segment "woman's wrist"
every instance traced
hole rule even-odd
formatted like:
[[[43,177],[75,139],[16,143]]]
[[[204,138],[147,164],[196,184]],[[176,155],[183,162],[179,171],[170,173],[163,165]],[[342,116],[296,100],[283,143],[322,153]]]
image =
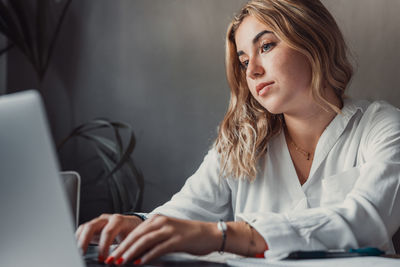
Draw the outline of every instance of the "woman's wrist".
[[[138,218],[139,218],[143,221],[144,221],[148,218],[147,217],[144,213],[139,213],[131,211],[129,211],[122,214],[125,215],[134,216]]]
[[[245,222],[226,222],[227,227],[224,248],[224,252],[232,253],[249,257],[254,257],[263,254],[267,248],[267,245],[263,237],[253,228]],[[205,223],[205,228],[204,233],[207,233],[208,238],[206,242],[208,242],[207,246],[209,247],[210,251],[220,251],[224,241],[224,235],[222,231],[218,229],[218,225],[217,221],[212,223]]]
[[[247,256],[249,245],[249,233],[245,222],[228,222],[227,225],[228,225],[227,238],[226,251],[232,253],[240,255]]]
[[[267,248],[267,245],[263,237],[253,228],[245,222],[227,222],[226,225],[227,225],[226,236],[224,251],[232,253],[249,257],[254,257],[263,254]],[[214,223],[214,229],[218,230],[214,231],[215,239],[219,240],[219,244],[217,241],[217,246],[214,245],[214,251],[219,251],[223,240],[223,235],[221,231],[219,231],[217,227],[217,223]]]
[[[220,251],[223,240],[223,236],[222,232],[218,229],[218,223],[213,222],[211,223],[206,223],[206,232],[208,235],[209,236],[208,241],[207,241],[210,248],[210,252],[216,251]]]

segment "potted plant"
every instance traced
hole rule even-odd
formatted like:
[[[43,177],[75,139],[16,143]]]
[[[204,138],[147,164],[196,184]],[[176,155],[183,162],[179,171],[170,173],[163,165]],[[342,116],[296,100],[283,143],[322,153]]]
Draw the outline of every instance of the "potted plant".
[[[9,1],[0,1],[0,33],[4,35],[8,40],[8,44],[5,48],[0,48],[0,56],[9,50],[15,47],[21,52],[32,66],[40,82],[44,79],[46,73],[64,20],[72,0],[59,1],[43,0],[27,1],[15,0]],[[53,22],[50,18],[55,4],[62,5],[60,15]]]
[[[143,175],[136,167],[131,156],[135,146],[136,140],[131,126],[122,122],[111,121],[107,119],[94,119],[73,129],[70,134],[59,143],[58,148],[59,152],[67,143],[77,139],[84,140],[84,144],[80,144],[85,147],[86,155],[77,155],[79,163],[77,169],[77,171],[83,174],[86,178],[82,183],[81,222],[86,221],[105,212],[113,212],[122,213],[130,211],[140,210],[142,204],[144,183]]]

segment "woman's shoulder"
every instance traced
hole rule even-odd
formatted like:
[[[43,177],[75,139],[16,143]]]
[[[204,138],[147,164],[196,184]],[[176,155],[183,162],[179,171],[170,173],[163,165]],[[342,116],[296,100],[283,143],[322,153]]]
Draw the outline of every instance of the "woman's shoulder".
[[[368,112],[372,114],[378,114],[397,115],[398,120],[399,118],[398,116],[400,112],[399,108],[398,108],[383,100],[372,101],[367,110],[367,112]]]
[[[398,130],[400,130],[398,126],[400,125],[400,110],[394,106],[383,100],[373,101],[368,107],[364,115],[372,125],[379,125],[380,128],[395,128]]]
[[[360,118],[358,128],[363,130],[363,135],[367,136],[366,140],[371,139],[381,139],[386,136],[399,135],[400,133],[400,109],[383,100],[372,101],[360,100],[351,100],[351,104],[358,108],[361,112],[359,114]]]
[[[362,119],[372,122],[375,121],[377,122],[382,121],[400,121],[400,109],[383,100],[379,100],[371,101],[367,100],[351,99],[346,99],[344,108],[351,110],[360,110],[361,112]]]

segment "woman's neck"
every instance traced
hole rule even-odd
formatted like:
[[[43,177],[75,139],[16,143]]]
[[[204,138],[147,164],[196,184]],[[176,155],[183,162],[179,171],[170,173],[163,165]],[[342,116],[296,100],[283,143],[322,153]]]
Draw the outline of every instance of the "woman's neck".
[[[330,109],[326,110],[316,103],[314,103],[303,110],[301,114],[284,114],[285,124],[285,129],[286,133],[295,144],[305,150],[305,151],[314,152],[319,139],[322,134],[326,128],[336,115],[336,112]],[[328,96],[328,101],[340,109],[342,108],[342,102],[337,96],[333,94]]]

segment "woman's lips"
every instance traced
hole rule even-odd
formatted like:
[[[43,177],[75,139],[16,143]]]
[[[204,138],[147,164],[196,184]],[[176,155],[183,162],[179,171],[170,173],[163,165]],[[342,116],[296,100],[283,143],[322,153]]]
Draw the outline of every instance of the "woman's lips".
[[[262,96],[266,94],[274,82],[265,82],[258,84],[256,87],[256,91],[259,96]]]

